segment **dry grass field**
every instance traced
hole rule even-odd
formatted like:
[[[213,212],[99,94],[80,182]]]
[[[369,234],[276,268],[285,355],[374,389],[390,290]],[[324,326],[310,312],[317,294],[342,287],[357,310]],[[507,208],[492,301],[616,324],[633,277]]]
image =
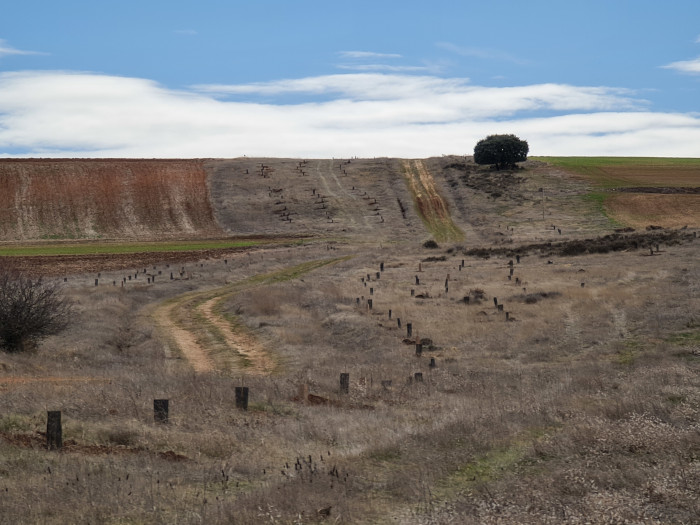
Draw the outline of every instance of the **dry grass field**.
[[[59,272],[43,258],[34,261],[60,282],[76,309],[71,327],[24,354],[0,353],[0,523],[285,523],[476,523],[696,523],[700,521],[700,246],[695,228],[647,230],[643,215],[635,232],[614,232],[630,225],[606,215],[593,180],[535,159],[516,172],[490,172],[461,157],[441,157],[420,162],[438,198],[428,209],[417,205],[401,161],[390,159],[314,160],[246,159],[204,161],[216,227],[231,234],[298,235],[305,241],[202,252],[145,253],[101,269]],[[438,249],[422,246],[442,230],[425,227],[435,209],[445,213],[464,238],[440,239]],[[46,449],[46,419],[48,410],[62,411],[64,447],[59,451]],[[153,400],[169,399],[169,422],[155,422]],[[237,407],[235,387],[249,387],[248,410]],[[347,393],[341,385],[341,374],[348,374]]]

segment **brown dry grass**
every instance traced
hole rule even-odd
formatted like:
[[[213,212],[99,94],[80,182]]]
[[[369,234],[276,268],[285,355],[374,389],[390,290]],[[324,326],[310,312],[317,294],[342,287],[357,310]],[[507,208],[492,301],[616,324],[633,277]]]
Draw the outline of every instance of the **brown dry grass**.
[[[696,243],[668,248],[652,258],[639,252],[547,259],[526,257],[514,268],[523,285],[508,280],[507,258],[475,259],[454,251],[441,261],[424,262],[429,250],[384,248],[367,251],[339,246],[334,255],[352,252],[356,257],[293,279],[238,293],[222,304],[223,311],[236,316],[277,354],[283,366],[281,374],[264,378],[243,371],[198,373],[166,348],[141,312],[150,304],[197,288],[204,291],[327,255],[326,245],[268,250],[239,255],[235,261],[210,260],[191,267],[193,279],[122,289],[73,282],[68,290],[78,304],[78,321],[69,332],[46,342],[34,355],[2,355],[3,377],[26,377],[48,368],[56,378],[73,374],[104,379],[100,382],[20,383],[1,393],[4,408],[0,430],[0,469],[10,498],[2,499],[2,515],[15,522],[105,521],[170,522],[313,523],[323,519],[316,511],[331,506],[331,518],[343,523],[398,522],[528,523],[624,520],[693,522],[700,511],[694,504],[700,447],[694,425],[699,404],[696,313],[700,306]],[[40,449],[46,409],[62,408],[69,447],[57,455]],[[152,398],[171,399],[171,424],[161,427],[152,423]],[[250,386],[252,403],[247,413],[234,409],[233,385]],[[407,321],[425,344],[422,358],[404,340]],[[301,383],[324,405],[296,401]],[[484,302],[464,304],[459,299],[476,289],[484,290]],[[350,395],[338,393],[338,374],[350,372]],[[512,318],[509,323],[493,304],[494,296]],[[407,379],[422,371],[423,383]],[[428,368],[430,357],[437,359],[437,369]],[[386,268],[376,279],[380,260]],[[449,292],[443,284],[449,272]]]

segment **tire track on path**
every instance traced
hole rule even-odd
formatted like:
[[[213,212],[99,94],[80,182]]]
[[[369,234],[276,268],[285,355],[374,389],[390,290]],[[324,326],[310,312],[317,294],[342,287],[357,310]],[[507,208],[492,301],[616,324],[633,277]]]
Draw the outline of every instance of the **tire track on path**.
[[[248,289],[293,279],[316,269],[345,260],[349,257],[311,261],[287,267],[271,273],[255,275],[247,279],[216,288],[194,292],[189,292],[163,302],[153,309],[151,316],[164,339],[168,342],[170,355],[175,354],[177,349],[195,372],[201,373],[217,371],[232,372],[244,372],[259,375],[267,375],[274,371],[276,364],[271,354],[250,331],[233,317],[224,314],[222,306],[224,301]]]
[[[234,351],[236,355],[240,357],[244,364],[246,372],[258,375],[263,375],[272,371],[275,366],[275,362],[259,341],[245,329],[238,325],[234,331],[231,323],[217,309],[227,296],[220,296],[208,300],[200,305],[199,309],[204,315],[206,320],[219,330],[224,338],[226,345]]]
[[[447,204],[438,191],[434,179],[421,160],[402,160],[404,174],[413,197],[417,211],[429,231],[437,242],[458,242],[464,240],[464,233],[453,221]]]
[[[153,319],[163,332],[168,334],[168,340],[173,343],[196,372],[209,372],[214,370],[214,364],[205,350],[201,346],[192,332],[180,326],[180,323],[175,321],[176,310],[183,308],[184,304],[190,301],[186,299],[181,299],[171,304],[166,304],[156,309],[152,315]],[[169,348],[169,352],[172,356],[173,351]]]
[[[339,206],[344,200],[339,199],[337,193],[331,189],[328,179],[323,171],[322,163],[326,161],[319,160],[316,167],[316,173],[324,188],[328,195],[336,200],[335,204],[338,206],[336,212],[341,220],[347,221],[347,226],[357,226],[357,221],[353,212],[349,212],[346,208]],[[342,185],[333,168],[333,159],[327,161],[328,166],[327,170],[330,177],[332,177],[339,191],[345,196],[350,197],[354,204],[358,200],[357,196]],[[369,226],[367,217],[363,215],[362,220],[365,226]]]

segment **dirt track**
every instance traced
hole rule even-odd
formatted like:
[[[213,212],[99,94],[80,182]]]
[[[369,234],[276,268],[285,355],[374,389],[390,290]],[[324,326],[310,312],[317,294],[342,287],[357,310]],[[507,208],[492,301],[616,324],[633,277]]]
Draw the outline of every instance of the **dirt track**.
[[[196,372],[208,372],[214,370],[214,364],[207,353],[198,342],[194,334],[190,331],[183,328],[175,321],[176,309],[181,308],[182,300],[174,303],[169,302],[154,311],[153,318],[162,331],[168,334],[169,338]]]
[[[161,303],[152,311],[151,316],[167,339],[179,350],[195,371],[200,372],[222,371],[229,372],[243,372],[255,375],[268,375],[274,371],[276,364],[270,353],[252,333],[244,326],[237,324],[236,320],[226,316],[221,306],[224,301],[245,290],[303,274],[323,266],[334,263],[341,259],[322,259],[284,268],[269,274],[255,276],[246,280],[207,290],[187,293]]]
[[[226,343],[246,364],[245,369],[247,373],[257,375],[267,375],[274,369],[274,363],[263,346],[254,336],[241,326],[234,328],[232,324],[226,321],[224,317],[216,311],[216,307],[226,298],[222,296],[213,298],[200,305],[198,309],[203,315],[205,320],[218,329],[224,338]]]
[[[269,373],[272,369],[272,361],[266,356],[262,346],[243,330],[235,330],[231,323],[215,310],[215,305],[238,291],[237,285],[228,285],[210,290],[184,294],[159,305],[151,315],[155,322],[172,346],[170,353],[173,354],[173,350],[181,352],[182,356],[195,371],[199,373],[217,371],[244,371],[260,374]]]
[[[65,384],[94,382],[109,381],[106,379],[91,377],[68,377],[46,376],[11,376],[7,377],[0,377],[0,392],[11,388],[26,384],[37,383],[42,383]]]
[[[413,194],[416,205],[428,228],[438,242],[446,241],[451,242],[457,242],[463,240],[464,234],[452,220],[447,204],[438,191],[434,179],[421,160],[414,160],[410,161],[403,161],[404,169],[408,184]]]

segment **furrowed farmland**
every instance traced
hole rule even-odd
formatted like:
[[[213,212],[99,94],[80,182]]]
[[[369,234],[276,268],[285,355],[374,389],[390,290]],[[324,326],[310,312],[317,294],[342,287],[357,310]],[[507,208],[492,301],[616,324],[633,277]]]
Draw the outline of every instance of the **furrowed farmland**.
[[[55,285],[72,306],[68,328],[18,352],[0,351],[0,523],[427,523],[696,523],[700,521],[700,248],[700,159],[534,158],[513,170],[496,171],[475,164],[470,157],[446,156],[426,159],[262,159],[128,160],[0,159],[0,266]]]

